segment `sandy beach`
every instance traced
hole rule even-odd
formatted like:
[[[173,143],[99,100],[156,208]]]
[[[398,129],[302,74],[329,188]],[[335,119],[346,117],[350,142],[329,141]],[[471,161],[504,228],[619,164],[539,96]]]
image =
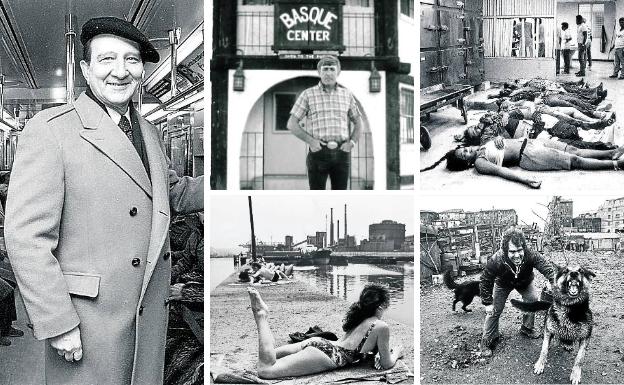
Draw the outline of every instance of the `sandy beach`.
[[[251,310],[246,285],[231,285],[236,282],[235,275],[231,275],[210,293],[210,343],[211,365],[218,363],[233,368],[254,370],[257,362],[257,333]],[[257,286],[260,293],[270,310],[270,325],[275,338],[276,347],[290,342],[289,334],[297,331],[306,332],[310,326],[319,325],[323,330],[334,332],[339,338],[343,333],[341,327],[343,317],[350,304],[340,299],[301,282],[296,281],[288,284],[271,286],[263,285]],[[307,376],[279,382],[281,384],[316,384],[334,381],[343,378],[376,373],[371,362],[365,362],[358,365],[322,374]],[[413,325],[405,325],[384,317],[391,329],[391,347],[400,344],[404,346],[405,355],[402,360],[412,372],[414,367],[414,342]],[[401,383],[413,383],[413,378]]]

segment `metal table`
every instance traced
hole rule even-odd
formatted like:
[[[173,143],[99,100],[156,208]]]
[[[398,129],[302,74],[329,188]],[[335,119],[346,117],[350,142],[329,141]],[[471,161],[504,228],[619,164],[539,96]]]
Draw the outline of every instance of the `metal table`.
[[[472,93],[472,86],[460,84],[452,85],[440,85],[422,89],[420,95],[420,114],[421,118],[425,117],[428,119],[431,113],[446,105],[455,105],[461,112],[465,125],[468,122],[466,110],[464,102],[464,97]]]

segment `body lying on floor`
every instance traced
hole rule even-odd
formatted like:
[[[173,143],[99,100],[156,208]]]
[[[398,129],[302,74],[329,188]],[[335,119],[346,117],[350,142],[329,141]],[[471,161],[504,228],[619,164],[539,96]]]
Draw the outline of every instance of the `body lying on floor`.
[[[582,170],[624,169],[624,149],[606,140],[601,140],[601,132],[613,126],[616,120],[616,112],[609,111],[612,105],[603,103],[607,93],[602,84],[592,88],[583,82],[558,82],[542,79],[518,80],[511,84],[505,83],[504,88],[492,97],[497,98],[498,112],[486,112],[475,126],[471,126],[455,138],[460,144],[446,153],[443,157],[432,165],[421,170],[421,172],[431,170],[445,160],[448,171],[460,171],[474,167],[479,173],[498,176],[505,179],[521,183],[532,188],[539,188],[542,182],[533,176],[528,177],[509,168],[518,167],[529,171]]]

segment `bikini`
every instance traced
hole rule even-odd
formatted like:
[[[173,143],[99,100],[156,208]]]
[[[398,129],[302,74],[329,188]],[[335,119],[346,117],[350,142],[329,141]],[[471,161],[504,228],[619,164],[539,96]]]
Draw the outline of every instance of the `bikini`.
[[[305,344],[304,348],[309,347],[314,347],[327,355],[334,363],[339,368],[351,364],[362,359],[365,355],[365,353],[359,353],[375,325],[375,322],[373,322],[358,346],[355,350],[347,349],[333,344],[328,340],[322,338],[316,339],[311,339]]]

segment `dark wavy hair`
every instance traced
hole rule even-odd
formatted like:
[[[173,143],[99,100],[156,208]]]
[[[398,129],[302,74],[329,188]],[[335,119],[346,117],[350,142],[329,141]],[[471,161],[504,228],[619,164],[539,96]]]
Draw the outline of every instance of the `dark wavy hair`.
[[[360,324],[365,319],[375,315],[378,307],[387,307],[389,304],[390,296],[387,287],[379,284],[372,283],[366,285],[362,291],[359,300],[351,305],[343,321],[343,331],[348,332],[352,330]]]
[[[446,168],[450,171],[463,171],[468,169],[472,167],[472,165],[469,161],[459,158],[456,153],[457,150],[465,146],[460,145],[455,148],[449,151],[440,159],[430,166],[420,170],[420,172],[424,172],[433,169],[439,165],[442,161],[446,160]]]
[[[510,101],[515,102],[522,100],[534,101],[537,97],[541,95],[541,92],[532,90],[523,90],[516,94],[517,95],[510,96]]]
[[[480,139],[481,135],[479,135],[473,136],[469,134],[469,130],[467,127],[462,133],[455,136],[454,138],[456,142],[459,142],[465,146],[477,146],[481,144]]]
[[[505,256],[507,256],[509,248],[509,243],[512,242],[516,245],[521,245],[522,249],[526,252],[527,248],[526,240],[523,233],[515,227],[511,227],[505,231],[502,238],[501,243],[501,247]]]

